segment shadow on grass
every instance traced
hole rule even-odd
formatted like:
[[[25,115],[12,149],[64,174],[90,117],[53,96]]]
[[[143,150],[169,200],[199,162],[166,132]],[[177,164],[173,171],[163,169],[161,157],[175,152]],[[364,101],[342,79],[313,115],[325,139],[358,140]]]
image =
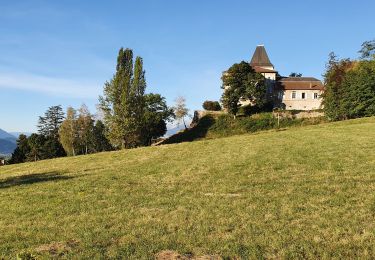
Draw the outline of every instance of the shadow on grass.
[[[9,177],[5,179],[0,180],[0,189],[8,188],[16,186],[25,185],[43,182],[65,180],[74,178],[76,177],[63,175],[62,173],[57,172],[52,172],[33,174],[23,175],[19,176]]]
[[[215,120],[212,116],[206,115],[200,119],[197,125],[191,128],[186,129],[172,136],[163,142],[163,144],[168,144],[186,142],[192,141],[203,138],[206,136],[209,129],[215,122]]]

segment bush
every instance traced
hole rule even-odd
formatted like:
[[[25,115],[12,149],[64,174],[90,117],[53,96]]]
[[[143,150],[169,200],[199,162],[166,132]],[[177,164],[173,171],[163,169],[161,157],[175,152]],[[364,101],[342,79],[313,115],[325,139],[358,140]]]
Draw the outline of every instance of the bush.
[[[205,101],[202,106],[203,106],[204,109],[210,111],[220,111],[221,109],[221,107],[218,101]]]
[[[273,110],[273,104],[269,102],[268,102],[262,106],[254,105],[245,105],[240,107],[238,111],[237,115],[244,116],[250,116],[254,114],[268,112],[272,112]]]
[[[240,122],[240,126],[248,132],[255,132],[257,131],[271,129],[276,127],[276,119],[274,118],[273,117],[271,113],[264,113],[257,116],[243,118]]]

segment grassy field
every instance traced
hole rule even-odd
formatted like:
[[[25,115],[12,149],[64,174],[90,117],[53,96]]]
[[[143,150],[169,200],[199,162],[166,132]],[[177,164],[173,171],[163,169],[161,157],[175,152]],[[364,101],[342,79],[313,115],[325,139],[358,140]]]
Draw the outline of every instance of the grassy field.
[[[23,251],[27,251],[39,257],[114,258],[152,259],[169,249],[186,257],[212,256],[228,258],[375,258],[375,117],[358,120],[255,133],[224,138],[67,158],[4,167],[0,167],[0,257],[10,258]]]

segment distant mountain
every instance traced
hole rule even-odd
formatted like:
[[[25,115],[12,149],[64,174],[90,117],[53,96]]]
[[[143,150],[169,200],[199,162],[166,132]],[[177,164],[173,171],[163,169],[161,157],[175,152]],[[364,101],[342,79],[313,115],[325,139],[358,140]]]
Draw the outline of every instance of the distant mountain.
[[[180,124],[176,124],[176,123],[172,125],[168,125],[167,127],[167,131],[164,137],[168,137],[173,135],[179,132],[180,131],[186,129],[182,121]],[[189,119],[187,120],[186,121],[186,126],[189,128],[190,125],[192,121],[193,120]]]
[[[13,152],[17,146],[15,140],[14,142],[6,139],[0,139],[0,154],[8,155],[12,153],[14,153]]]
[[[3,154],[8,155],[12,153],[16,147],[17,146],[16,143],[17,138],[9,133],[1,129],[0,130],[0,154]]]
[[[168,137],[173,135],[184,129],[185,129],[185,128],[183,124],[178,125],[173,127],[172,125],[172,128],[168,129],[164,137]]]
[[[1,129],[0,130],[0,139],[14,139],[15,137],[11,134]]]

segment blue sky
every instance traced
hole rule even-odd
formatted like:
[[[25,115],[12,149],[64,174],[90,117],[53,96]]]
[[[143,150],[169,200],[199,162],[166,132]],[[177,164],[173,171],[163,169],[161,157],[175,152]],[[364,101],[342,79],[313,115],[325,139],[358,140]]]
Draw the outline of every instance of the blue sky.
[[[95,114],[95,106],[105,81],[110,79],[114,72],[117,53],[120,47],[133,48],[135,55],[143,56],[149,92],[157,92],[166,97],[170,106],[178,95],[185,95],[189,109],[200,109],[203,100],[219,100],[221,93],[221,73],[234,63],[250,59],[257,44],[265,44],[271,61],[282,75],[287,75],[291,72],[299,72],[306,76],[321,78],[329,52],[334,51],[340,56],[355,58],[362,42],[375,38],[374,25],[375,0],[359,1],[340,0],[309,1],[191,0],[83,1],[30,1],[12,1],[0,0],[0,112],[0,128],[9,131],[35,131],[38,117],[50,106],[57,105],[78,107],[84,102]]]

